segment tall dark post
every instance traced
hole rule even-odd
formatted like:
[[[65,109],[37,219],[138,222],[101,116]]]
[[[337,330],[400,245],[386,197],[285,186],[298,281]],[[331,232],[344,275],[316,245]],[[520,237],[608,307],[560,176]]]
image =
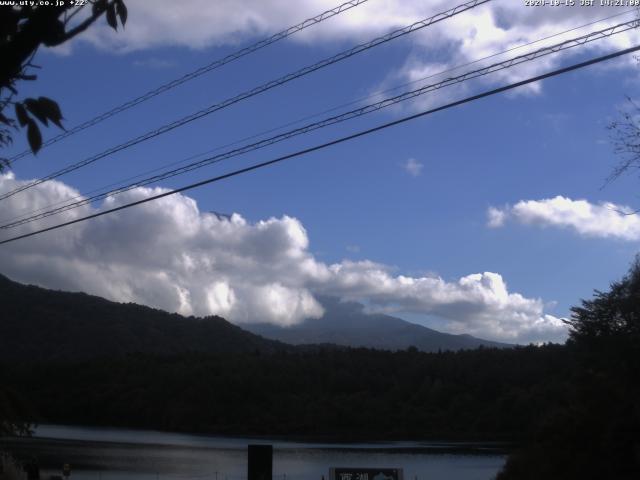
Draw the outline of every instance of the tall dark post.
[[[248,480],[272,480],[273,449],[273,445],[248,445]]]
[[[36,458],[32,457],[28,463],[24,467],[24,469],[27,474],[27,480],[40,480],[40,470],[38,462]]]

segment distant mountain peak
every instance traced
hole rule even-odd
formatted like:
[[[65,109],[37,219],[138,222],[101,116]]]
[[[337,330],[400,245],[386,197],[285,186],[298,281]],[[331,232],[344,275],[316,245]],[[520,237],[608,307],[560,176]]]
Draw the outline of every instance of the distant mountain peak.
[[[389,350],[403,350],[413,346],[420,350],[430,352],[479,348],[479,346],[505,348],[512,345],[480,339],[467,334],[455,335],[441,332],[388,315],[379,313],[367,313],[365,305],[352,301],[343,301],[336,297],[326,296],[318,296],[318,300],[326,310],[324,316],[317,319],[308,319],[299,324],[285,327],[264,323],[243,324],[243,328],[264,337],[296,345],[307,344],[326,344],[330,343],[343,346],[375,348]]]

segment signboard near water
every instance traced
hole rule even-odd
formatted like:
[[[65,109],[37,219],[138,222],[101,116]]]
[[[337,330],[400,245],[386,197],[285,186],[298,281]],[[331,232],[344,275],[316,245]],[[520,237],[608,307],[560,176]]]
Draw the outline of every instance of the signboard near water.
[[[370,468],[348,467],[337,467],[333,468],[330,468],[330,480],[403,480],[403,472],[402,468]]]

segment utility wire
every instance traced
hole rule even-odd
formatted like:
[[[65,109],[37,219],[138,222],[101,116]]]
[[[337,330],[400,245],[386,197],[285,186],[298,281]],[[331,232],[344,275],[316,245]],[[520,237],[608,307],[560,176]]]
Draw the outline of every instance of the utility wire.
[[[39,179],[35,180],[9,192],[0,195],[1,201],[23,191],[76,170],[108,156],[142,142],[153,138],[217,111],[313,72],[400,37],[411,33],[493,0],[472,0],[453,8],[394,31],[363,44],[359,45],[316,63],[266,83],[189,115],[132,139]]]
[[[470,61],[412,81],[399,84],[387,89],[330,108],[280,125],[236,140],[232,142],[192,155],[177,161],[168,162],[161,166],[147,170],[135,175],[127,177],[68,199],[62,200],[34,210],[26,210],[22,213],[1,221],[0,222],[11,222],[37,213],[44,212],[53,207],[77,200],[84,199],[89,195],[104,191],[117,192],[111,188],[120,185],[122,189],[125,183],[176,165],[184,164],[189,161],[260,137],[326,114],[363,102],[400,89],[407,86],[416,84],[487,60],[517,50],[593,25],[618,17],[631,14],[636,15],[636,10],[632,9],[605,17],[525,43],[479,58]]]
[[[84,199],[89,195],[104,191],[116,192],[118,190],[106,190],[117,186],[176,165],[183,164],[196,158],[240,144],[303,122],[362,102],[399,89],[411,85],[458,70],[465,67],[517,50],[593,25],[618,17],[630,14],[636,14],[635,8],[605,17],[559,32],[488,55],[441,71],[409,82],[403,83],[358,99],[321,111],[239,139],[199,153],[191,155],[178,161],[170,162],[158,167],[119,180],[68,199],[62,200],[38,209],[25,211],[1,222],[11,222],[37,213],[44,212],[53,207],[77,200]]]
[[[43,143],[42,149],[74,134],[96,125],[107,119],[200,76],[286,38],[296,33],[349,10],[364,3],[369,0],[351,0],[295,25],[210,63],[145,93],[116,107],[55,136]],[[30,149],[28,149],[8,159],[9,164],[32,153]]]
[[[143,186],[176,176],[240,155],[262,148],[299,135],[365,115],[433,91],[499,71],[555,53],[618,34],[636,27],[636,19],[601,30],[593,32],[521,55],[435,83],[392,97],[288,131],[275,136],[192,163],[188,165],[135,182],[123,187],[89,197],[52,209],[0,225],[0,229],[9,229],[38,220]]]
[[[525,85],[570,72],[640,50],[639,45],[558,69],[553,71],[481,93],[431,109],[427,110],[370,128],[353,134],[269,160],[201,181],[140,200],[89,215],[0,241],[0,245],[5,244],[75,224],[169,196],[256,170],[336,145],[361,137],[431,114],[468,103]]]
[[[632,9],[602,18],[522,44],[517,45],[508,49],[452,67],[436,73],[380,91],[375,93],[298,119],[251,135],[200,153],[192,155],[180,160],[167,163],[159,167],[154,168],[89,191],[75,197],[57,202],[35,210],[26,211],[11,218],[3,220],[1,222],[11,222],[33,214],[39,213],[56,206],[72,201],[87,198],[86,196],[108,189],[162,170],[173,166],[183,164],[196,158],[240,144],[303,122],[343,108],[361,103],[384,94],[399,90],[404,87],[425,81],[498,56],[517,50],[593,25],[621,16],[631,14],[635,15],[636,11]],[[118,190],[110,190],[111,193]]]

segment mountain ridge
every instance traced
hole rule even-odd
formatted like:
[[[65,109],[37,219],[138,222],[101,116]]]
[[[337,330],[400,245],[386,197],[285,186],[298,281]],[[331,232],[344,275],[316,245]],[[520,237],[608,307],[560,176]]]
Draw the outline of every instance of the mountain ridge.
[[[341,346],[361,347],[390,350],[402,350],[412,347],[427,352],[468,349],[483,347],[509,348],[514,345],[477,338],[468,334],[449,334],[403,320],[386,314],[366,313],[362,304],[355,302],[344,302],[334,297],[323,296],[318,298],[325,310],[324,316],[318,319],[308,319],[298,324],[285,327],[264,323],[243,324],[242,328],[261,336],[294,345],[319,344],[333,344]]]
[[[319,320],[308,320],[296,326],[286,328],[264,323],[236,325],[218,316],[188,317],[133,303],[120,303],[80,292],[66,292],[18,283],[0,274],[0,299],[3,309],[3,318],[0,322],[0,360],[48,361],[83,360],[100,357],[120,357],[136,353],[170,355],[189,353],[270,353],[286,350],[325,348],[363,347],[387,350],[402,350],[412,347],[425,351],[473,349],[481,345],[488,347],[501,347],[508,346],[465,335],[446,334],[387,315],[364,313],[363,305],[353,302],[343,302],[331,297],[320,297],[327,313]]]
[[[218,316],[212,316],[200,318],[184,316],[132,303],[118,303],[96,296],[80,292],[67,292],[47,289],[32,285],[23,285],[0,274],[0,301],[3,313],[0,323],[0,360],[27,360],[31,361],[80,360],[101,357],[119,357],[137,353],[161,354],[171,355],[185,353],[232,353],[273,352],[291,347],[276,341],[265,339],[246,331]]]

